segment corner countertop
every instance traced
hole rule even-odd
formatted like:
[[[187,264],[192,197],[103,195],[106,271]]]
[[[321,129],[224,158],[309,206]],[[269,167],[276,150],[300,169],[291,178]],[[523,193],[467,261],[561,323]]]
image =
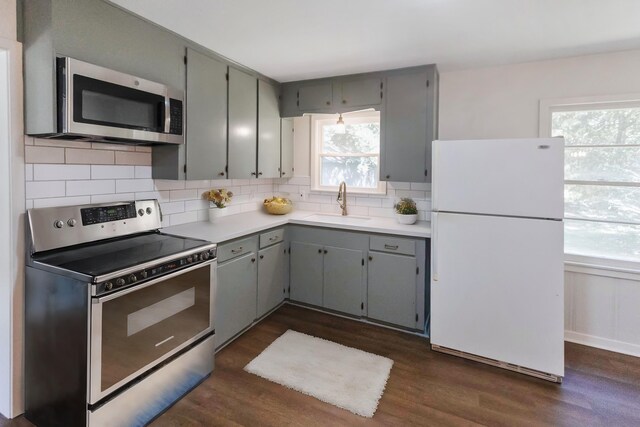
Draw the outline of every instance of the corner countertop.
[[[224,242],[272,228],[288,224],[292,224],[375,233],[422,238],[429,238],[431,234],[431,224],[427,221],[419,221],[411,225],[400,224],[393,218],[372,217],[359,223],[343,224],[326,221],[320,221],[309,218],[321,213],[310,211],[294,211],[285,215],[271,215],[261,211],[252,211],[218,218],[215,223],[205,222],[190,223],[163,228],[163,232],[188,237],[204,239],[216,243]]]

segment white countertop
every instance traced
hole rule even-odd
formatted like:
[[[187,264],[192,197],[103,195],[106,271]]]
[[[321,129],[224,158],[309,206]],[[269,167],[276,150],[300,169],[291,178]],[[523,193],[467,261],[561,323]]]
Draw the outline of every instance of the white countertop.
[[[386,234],[422,238],[429,238],[431,234],[431,224],[427,221],[419,221],[411,225],[398,224],[394,218],[371,217],[361,222],[357,222],[357,216],[353,217],[355,223],[345,224],[331,222],[331,217],[326,220],[308,219],[316,215],[323,215],[327,214],[308,211],[295,211],[285,215],[270,215],[262,211],[253,211],[217,218],[216,223],[204,222],[197,222],[167,227],[162,230],[167,233],[195,238],[204,239],[215,243],[219,243],[262,231],[271,228],[288,224],[295,224],[365,232]]]

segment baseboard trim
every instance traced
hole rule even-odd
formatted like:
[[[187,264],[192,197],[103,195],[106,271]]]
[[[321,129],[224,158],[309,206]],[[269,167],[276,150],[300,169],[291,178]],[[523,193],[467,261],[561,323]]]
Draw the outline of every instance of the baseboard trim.
[[[640,345],[614,340],[571,331],[565,331],[565,341],[579,344],[628,355],[640,357]]]

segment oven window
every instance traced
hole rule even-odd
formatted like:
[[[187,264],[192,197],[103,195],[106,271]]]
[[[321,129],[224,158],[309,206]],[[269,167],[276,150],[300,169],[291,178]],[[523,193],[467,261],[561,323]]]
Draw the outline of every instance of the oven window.
[[[165,98],[162,96],[74,74],[74,92],[73,96],[74,108],[74,122],[93,124],[157,132],[164,132],[165,106]]]
[[[185,346],[190,340],[210,328],[210,267],[206,266],[163,281],[156,284],[105,302],[102,306],[102,317],[101,392],[106,390],[137,371],[156,361],[167,353],[181,346]]]

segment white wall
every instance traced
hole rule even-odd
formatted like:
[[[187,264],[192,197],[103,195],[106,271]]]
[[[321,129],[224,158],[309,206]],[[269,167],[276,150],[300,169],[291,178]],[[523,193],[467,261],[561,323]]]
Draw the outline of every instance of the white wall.
[[[11,40],[16,40],[17,23],[16,14],[16,0],[0,0],[0,38],[3,38]]]
[[[547,98],[561,98],[640,93],[640,50],[607,54],[593,55],[480,69],[440,73],[440,139],[451,139],[537,137],[539,130],[539,100]],[[565,277],[566,339],[640,356],[640,275],[620,274],[594,269],[579,269],[568,267]]]

